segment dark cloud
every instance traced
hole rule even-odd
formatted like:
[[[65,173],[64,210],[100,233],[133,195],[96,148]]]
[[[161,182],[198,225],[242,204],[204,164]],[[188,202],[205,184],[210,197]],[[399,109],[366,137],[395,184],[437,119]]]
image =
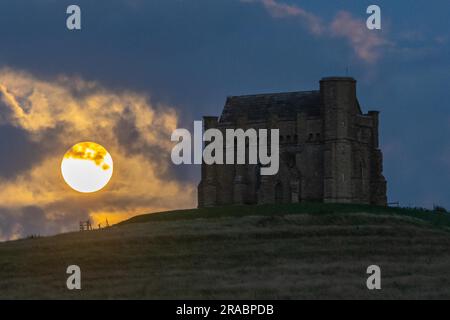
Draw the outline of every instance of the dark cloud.
[[[46,218],[45,212],[41,208],[34,206],[23,207],[20,217],[21,218],[15,221],[20,225],[21,233],[22,235],[26,235],[39,234],[41,233],[48,234],[49,224]]]
[[[61,124],[54,128],[48,129],[41,133],[41,138],[35,142],[30,132],[18,127],[9,124],[0,125],[0,178],[9,179],[13,179],[23,172],[29,170],[33,167],[41,163],[45,158],[53,155],[58,151],[60,144],[58,136],[62,130]]]
[[[8,179],[14,178],[23,171],[28,170],[42,159],[46,155],[43,148],[37,143],[31,140],[28,132],[22,129],[9,125],[0,125],[0,177]]]
[[[0,207],[0,240],[22,238],[30,236],[43,235],[49,235],[58,233],[62,231],[76,231],[79,221],[88,219],[89,215],[86,211],[78,209],[73,210],[70,214],[61,213],[50,218],[43,209],[37,206],[28,206],[15,209],[5,208]]]
[[[135,155],[137,154],[144,155],[149,159],[153,159],[153,161],[158,162],[160,166],[162,162],[167,163],[168,159],[168,154],[166,150],[159,145],[151,144],[146,142],[136,125],[136,118],[140,115],[133,113],[130,109],[126,107],[115,125],[114,130],[119,143],[125,148],[126,152]]]
[[[151,144],[147,143],[143,138],[136,125],[136,115],[129,108],[125,108],[120,119],[117,122],[114,128],[114,131],[121,146],[131,155],[142,155],[152,162],[158,167],[165,167],[169,163],[169,170],[158,171],[156,174],[160,179],[176,179],[180,181],[192,181],[196,179],[195,172],[196,166],[193,168],[189,166],[178,166],[171,164],[170,153],[165,149],[159,145]],[[161,137],[161,139],[170,140],[170,135]]]

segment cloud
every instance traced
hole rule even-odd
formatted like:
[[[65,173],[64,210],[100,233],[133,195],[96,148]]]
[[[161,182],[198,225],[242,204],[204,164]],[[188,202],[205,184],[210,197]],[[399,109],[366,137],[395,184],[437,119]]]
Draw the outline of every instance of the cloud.
[[[7,179],[11,179],[24,170],[28,170],[33,162],[40,161],[46,153],[42,150],[46,150],[46,146],[32,141],[27,131],[13,126],[9,124],[0,125],[0,178]],[[1,105],[0,110],[2,110]]]
[[[316,36],[338,38],[342,38],[346,39],[348,43],[353,50],[358,59],[366,63],[373,63],[377,61],[381,54],[381,49],[392,44],[381,36],[379,31],[374,31],[368,30],[364,20],[353,17],[349,12],[345,11],[338,12],[330,24],[326,24],[320,17],[296,5],[291,5],[273,0],[240,0],[246,3],[260,3],[273,17],[278,18],[295,17],[299,19],[306,25],[309,32]]]
[[[32,206],[44,212],[44,219],[40,225],[48,223],[52,228],[42,227],[43,233],[77,229],[75,222],[83,214],[91,217],[95,223],[107,217],[111,224],[132,215],[161,210],[195,206],[195,189],[192,184],[178,182],[170,173],[171,132],[177,127],[178,115],[173,107],[152,105],[148,96],[128,91],[110,91],[99,84],[78,78],[62,76],[52,80],[42,80],[30,74],[12,69],[1,69],[0,74],[0,113],[1,117],[0,132],[8,133],[0,139],[0,151],[17,148],[22,151],[8,155],[8,164],[15,174],[7,177],[0,175],[0,205],[0,221],[10,221],[1,224],[2,230],[1,239],[27,235],[28,229],[25,224],[27,215],[23,208]],[[60,171],[61,160],[68,149],[80,141],[92,141],[100,144],[108,150],[114,161],[114,173],[110,182],[102,191],[91,194],[81,194],[71,189],[64,183]],[[27,145],[32,146],[33,153],[23,151]],[[6,154],[2,152],[0,163],[4,163]],[[16,162],[19,169],[13,171]],[[22,161],[21,155],[25,156],[26,161]],[[9,225],[9,231],[4,229]]]
[[[435,36],[434,41],[439,44],[442,45],[443,45],[447,44],[449,40],[449,36],[447,35],[437,35],[439,36]]]
[[[78,222],[82,220],[87,220],[89,217],[88,211],[79,209],[72,211],[70,214],[62,215],[49,219],[42,208],[35,206],[24,206],[26,207],[12,208],[6,208],[0,207],[0,240],[13,240],[30,236],[36,236],[48,234],[53,234],[73,230],[72,226],[78,225]]]
[[[272,16],[276,18],[293,17],[297,17],[301,19],[305,24],[311,33],[318,35],[322,34],[324,31],[324,25],[321,19],[315,15],[297,6],[293,5],[289,5],[284,3],[280,3],[275,0],[243,0],[243,2],[261,2],[265,8]]]
[[[358,57],[365,62],[373,63],[378,59],[380,54],[379,50],[389,44],[389,42],[380,36],[378,31],[372,31],[368,30],[363,20],[355,18],[349,13],[345,11],[340,11],[336,16],[332,22],[330,28],[333,36],[338,37],[342,37],[346,39],[352,47]]]

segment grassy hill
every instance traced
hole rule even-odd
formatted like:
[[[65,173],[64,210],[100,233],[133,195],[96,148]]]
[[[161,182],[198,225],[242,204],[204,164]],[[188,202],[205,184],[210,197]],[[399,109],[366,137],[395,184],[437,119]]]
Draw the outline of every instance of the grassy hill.
[[[85,232],[77,232],[48,237],[0,243],[0,298],[125,298],[234,299],[365,298],[450,298],[450,216],[427,211],[354,205],[318,204],[294,204],[290,205],[244,206],[172,211],[138,216],[107,229]],[[80,265],[82,272],[82,291],[70,291],[66,289],[66,267],[71,264]],[[380,265],[382,272],[382,291],[369,291],[366,287],[366,267],[373,264]]]

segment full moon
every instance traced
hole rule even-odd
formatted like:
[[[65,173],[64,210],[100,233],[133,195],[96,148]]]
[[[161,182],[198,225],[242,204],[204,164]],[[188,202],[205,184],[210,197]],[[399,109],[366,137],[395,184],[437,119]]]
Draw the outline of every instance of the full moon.
[[[111,178],[113,173],[113,161],[111,156],[103,146],[93,142],[80,142],[71,147],[64,155],[61,165],[61,169],[62,175],[66,183],[73,189],[79,192],[86,193],[90,193],[98,191],[105,187]]]

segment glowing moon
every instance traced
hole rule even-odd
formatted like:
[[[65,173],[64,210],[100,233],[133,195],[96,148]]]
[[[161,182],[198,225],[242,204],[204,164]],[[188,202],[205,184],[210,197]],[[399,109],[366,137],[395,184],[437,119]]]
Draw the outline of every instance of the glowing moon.
[[[113,174],[113,161],[111,156],[103,146],[93,142],[81,142],[76,144],[65,153],[61,165],[61,169],[62,175],[66,183],[73,189],[79,192],[86,193],[96,192],[106,186]]]

